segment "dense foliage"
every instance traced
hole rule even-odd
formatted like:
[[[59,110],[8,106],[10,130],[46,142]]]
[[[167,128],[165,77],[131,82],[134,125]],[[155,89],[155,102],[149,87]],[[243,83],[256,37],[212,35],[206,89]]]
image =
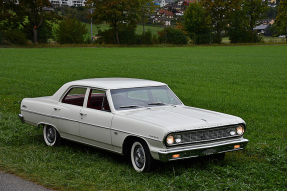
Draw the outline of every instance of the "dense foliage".
[[[210,43],[211,41],[211,32],[210,27],[211,23],[211,19],[208,15],[207,17],[206,11],[201,4],[197,3],[194,3],[190,4],[185,12],[184,17],[184,29],[188,34],[191,39],[192,39],[194,44],[203,44]]]
[[[118,33],[116,37],[115,35],[116,31],[112,28],[107,30],[101,31],[100,29],[98,33],[99,37],[98,42],[102,43],[111,44],[116,44],[119,42],[116,40],[121,39],[121,44],[136,44],[137,40],[137,37],[135,33],[135,30],[132,26],[131,28],[127,27],[123,27],[123,28],[116,33]]]
[[[202,0],[201,3],[205,10],[205,14],[207,18],[210,18],[210,27],[212,34],[212,42],[215,43],[221,43],[224,33],[225,30],[228,23],[227,18],[226,16],[228,12],[227,5],[228,1],[224,0]]]
[[[231,43],[246,42],[259,42],[261,39],[253,29],[258,21],[264,18],[265,15],[263,14],[267,12],[267,4],[261,0],[236,0],[232,1],[216,0],[204,0],[199,3],[194,3],[190,4],[186,11],[184,15],[184,29],[188,34],[195,44],[201,44],[213,42],[214,43],[221,43],[224,32],[229,36]]]
[[[265,18],[276,18],[273,27],[268,26],[264,32],[264,36],[278,35],[285,35],[287,32],[287,21],[286,0],[281,0],[279,5],[268,8],[267,1],[257,0],[234,0],[230,1],[220,0],[203,0],[181,7],[185,11],[183,16],[177,16],[178,10],[169,5],[168,10],[175,14],[174,18],[162,17],[156,12],[160,9],[152,0],[88,0],[85,7],[71,7],[67,6],[53,7],[48,0],[19,0],[19,4],[14,0],[8,0],[4,1],[0,1],[0,43],[26,44],[30,41],[34,43],[45,43],[55,40],[61,44],[64,40],[59,41],[59,33],[55,34],[54,29],[59,27],[58,23],[63,19],[70,18],[74,18],[78,21],[85,23],[103,24],[109,26],[95,33],[93,38],[89,38],[85,43],[139,44],[171,43],[176,44],[181,43],[185,44],[185,39],[182,34],[188,36],[188,42],[195,44],[221,43],[224,37],[229,37],[230,43],[256,43],[262,40],[261,34],[253,29],[260,24],[261,20]],[[170,21],[172,29],[176,25],[181,27],[175,27],[183,32],[176,31],[181,38],[174,40],[167,40],[167,35],[153,35],[149,33],[146,34],[146,24],[161,27],[167,27],[164,21]],[[74,40],[65,40],[69,43],[83,43],[81,35]],[[72,29],[73,34],[61,33],[70,36],[76,35],[76,29]],[[137,25],[142,25],[142,32],[137,31]],[[166,29],[170,34],[175,33],[170,29]],[[90,40],[98,38],[96,41]],[[80,35],[83,31],[78,32]]]
[[[25,35],[21,30],[17,29],[13,29],[8,31],[3,32],[3,36],[5,36],[5,40],[6,40],[10,43],[20,45],[25,45],[27,44],[27,40]]]
[[[277,34],[282,35],[286,35],[285,37],[286,39],[286,43],[287,41],[287,0],[280,0],[280,2],[278,10],[278,14],[275,20],[275,30]]]
[[[168,27],[163,30],[158,32],[159,34],[159,41],[160,43],[173,44],[187,44],[188,42],[188,40],[185,34],[181,30],[172,28],[170,27]]]
[[[1,20],[0,25],[5,35],[5,31],[8,32],[11,30],[17,31],[25,33],[25,37],[30,40],[34,43],[43,42],[47,42],[52,36],[51,30],[52,26],[51,22],[53,22],[59,18],[53,11],[48,11],[44,9],[50,6],[49,0],[38,0],[34,1],[28,0],[19,0],[17,4],[15,0],[8,0],[0,3],[0,16]],[[7,40],[11,39],[12,34],[6,33],[10,35],[5,39]],[[21,44],[21,42],[18,43],[17,40],[12,43]],[[17,38],[15,33],[13,38]]]
[[[74,18],[69,18],[64,19],[59,25],[58,29],[55,32],[57,42],[61,43],[62,44],[77,44],[84,43],[85,38],[84,38],[86,33],[87,33],[86,25],[79,21]]]

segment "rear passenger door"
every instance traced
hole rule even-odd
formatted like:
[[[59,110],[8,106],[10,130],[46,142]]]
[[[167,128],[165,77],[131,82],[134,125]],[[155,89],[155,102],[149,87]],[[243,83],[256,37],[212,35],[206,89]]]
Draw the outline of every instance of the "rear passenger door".
[[[107,99],[105,90],[94,89],[90,89],[89,94],[87,100],[86,107],[83,107],[80,112],[81,117],[80,128],[80,135],[82,138],[82,142],[95,146],[107,149],[112,150],[110,130],[111,126],[111,122],[114,115],[110,111],[110,107]]]
[[[79,122],[81,119],[80,112],[84,104],[84,102],[86,95],[87,88],[81,87],[71,87],[62,97],[58,104],[54,107],[53,112],[53,123],[59,132],[61,136],[68,139],[77,141],[81,141],[80,133],[79,128]]]

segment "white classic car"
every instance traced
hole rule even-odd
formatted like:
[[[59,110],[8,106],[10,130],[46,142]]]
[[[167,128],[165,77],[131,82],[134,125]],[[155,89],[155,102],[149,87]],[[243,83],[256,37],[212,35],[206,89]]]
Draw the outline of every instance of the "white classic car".
[[[186,106],[181,101],[169,88],[166,84],[159,82],[139,79],[117,78],[99,78],[74,81],[64,84],[53,96],[23,99],[21,103],[21,112],[19,116],[22,122],[37,126],[43,127],[43,134],[46,145],[53,146],[60,143],[61,138],[83,143],[124,155],[130,156],[133,167],[137,171],[150,171],[156,159],[164,162],[208,155],[216,155],[223,160],[225,152],[243,150],[249,141],[243,138],[245,130],[245,122],[239,117],[207,110]]]

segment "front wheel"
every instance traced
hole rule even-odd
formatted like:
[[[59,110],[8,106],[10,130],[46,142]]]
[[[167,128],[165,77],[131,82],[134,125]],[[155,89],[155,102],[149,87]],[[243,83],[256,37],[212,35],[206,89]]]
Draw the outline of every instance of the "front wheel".
[[[60,136],[56,129],[54,127],[46,125],[44,125],[43,134],[45,142],[48,146],[52,146],[57,145],[60,143]]]
[[[137,141],[135,142],[134,142],[131,148],[131,161],[133,166],[136,171],[141,172],[149,172],[152,168],[154,161],[150,153],[147,145],[142,141]]]

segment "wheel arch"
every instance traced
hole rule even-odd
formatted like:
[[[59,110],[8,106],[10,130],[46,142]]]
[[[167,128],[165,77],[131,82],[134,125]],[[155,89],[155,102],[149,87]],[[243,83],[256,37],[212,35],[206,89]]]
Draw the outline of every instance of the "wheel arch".
[[[124,156],[128,156],[130,154],[130,150],[132,146],[132,144],[136,141],[141,141],[145,143],[143,144],[146,144],[149,150],[150,153],[150,150],[149,145],[147,141],[141,137],[135,136],[129,135],[131,136],[127,136],[124,141],[122,147],[122,153]]]
[[[59,131],[57,127],[54,125],[49,123],[43,122],[39,122],[37,125],[38,128],[44,127],[46,125],[50,126],[55,128],[59,134],[61,136]]]

